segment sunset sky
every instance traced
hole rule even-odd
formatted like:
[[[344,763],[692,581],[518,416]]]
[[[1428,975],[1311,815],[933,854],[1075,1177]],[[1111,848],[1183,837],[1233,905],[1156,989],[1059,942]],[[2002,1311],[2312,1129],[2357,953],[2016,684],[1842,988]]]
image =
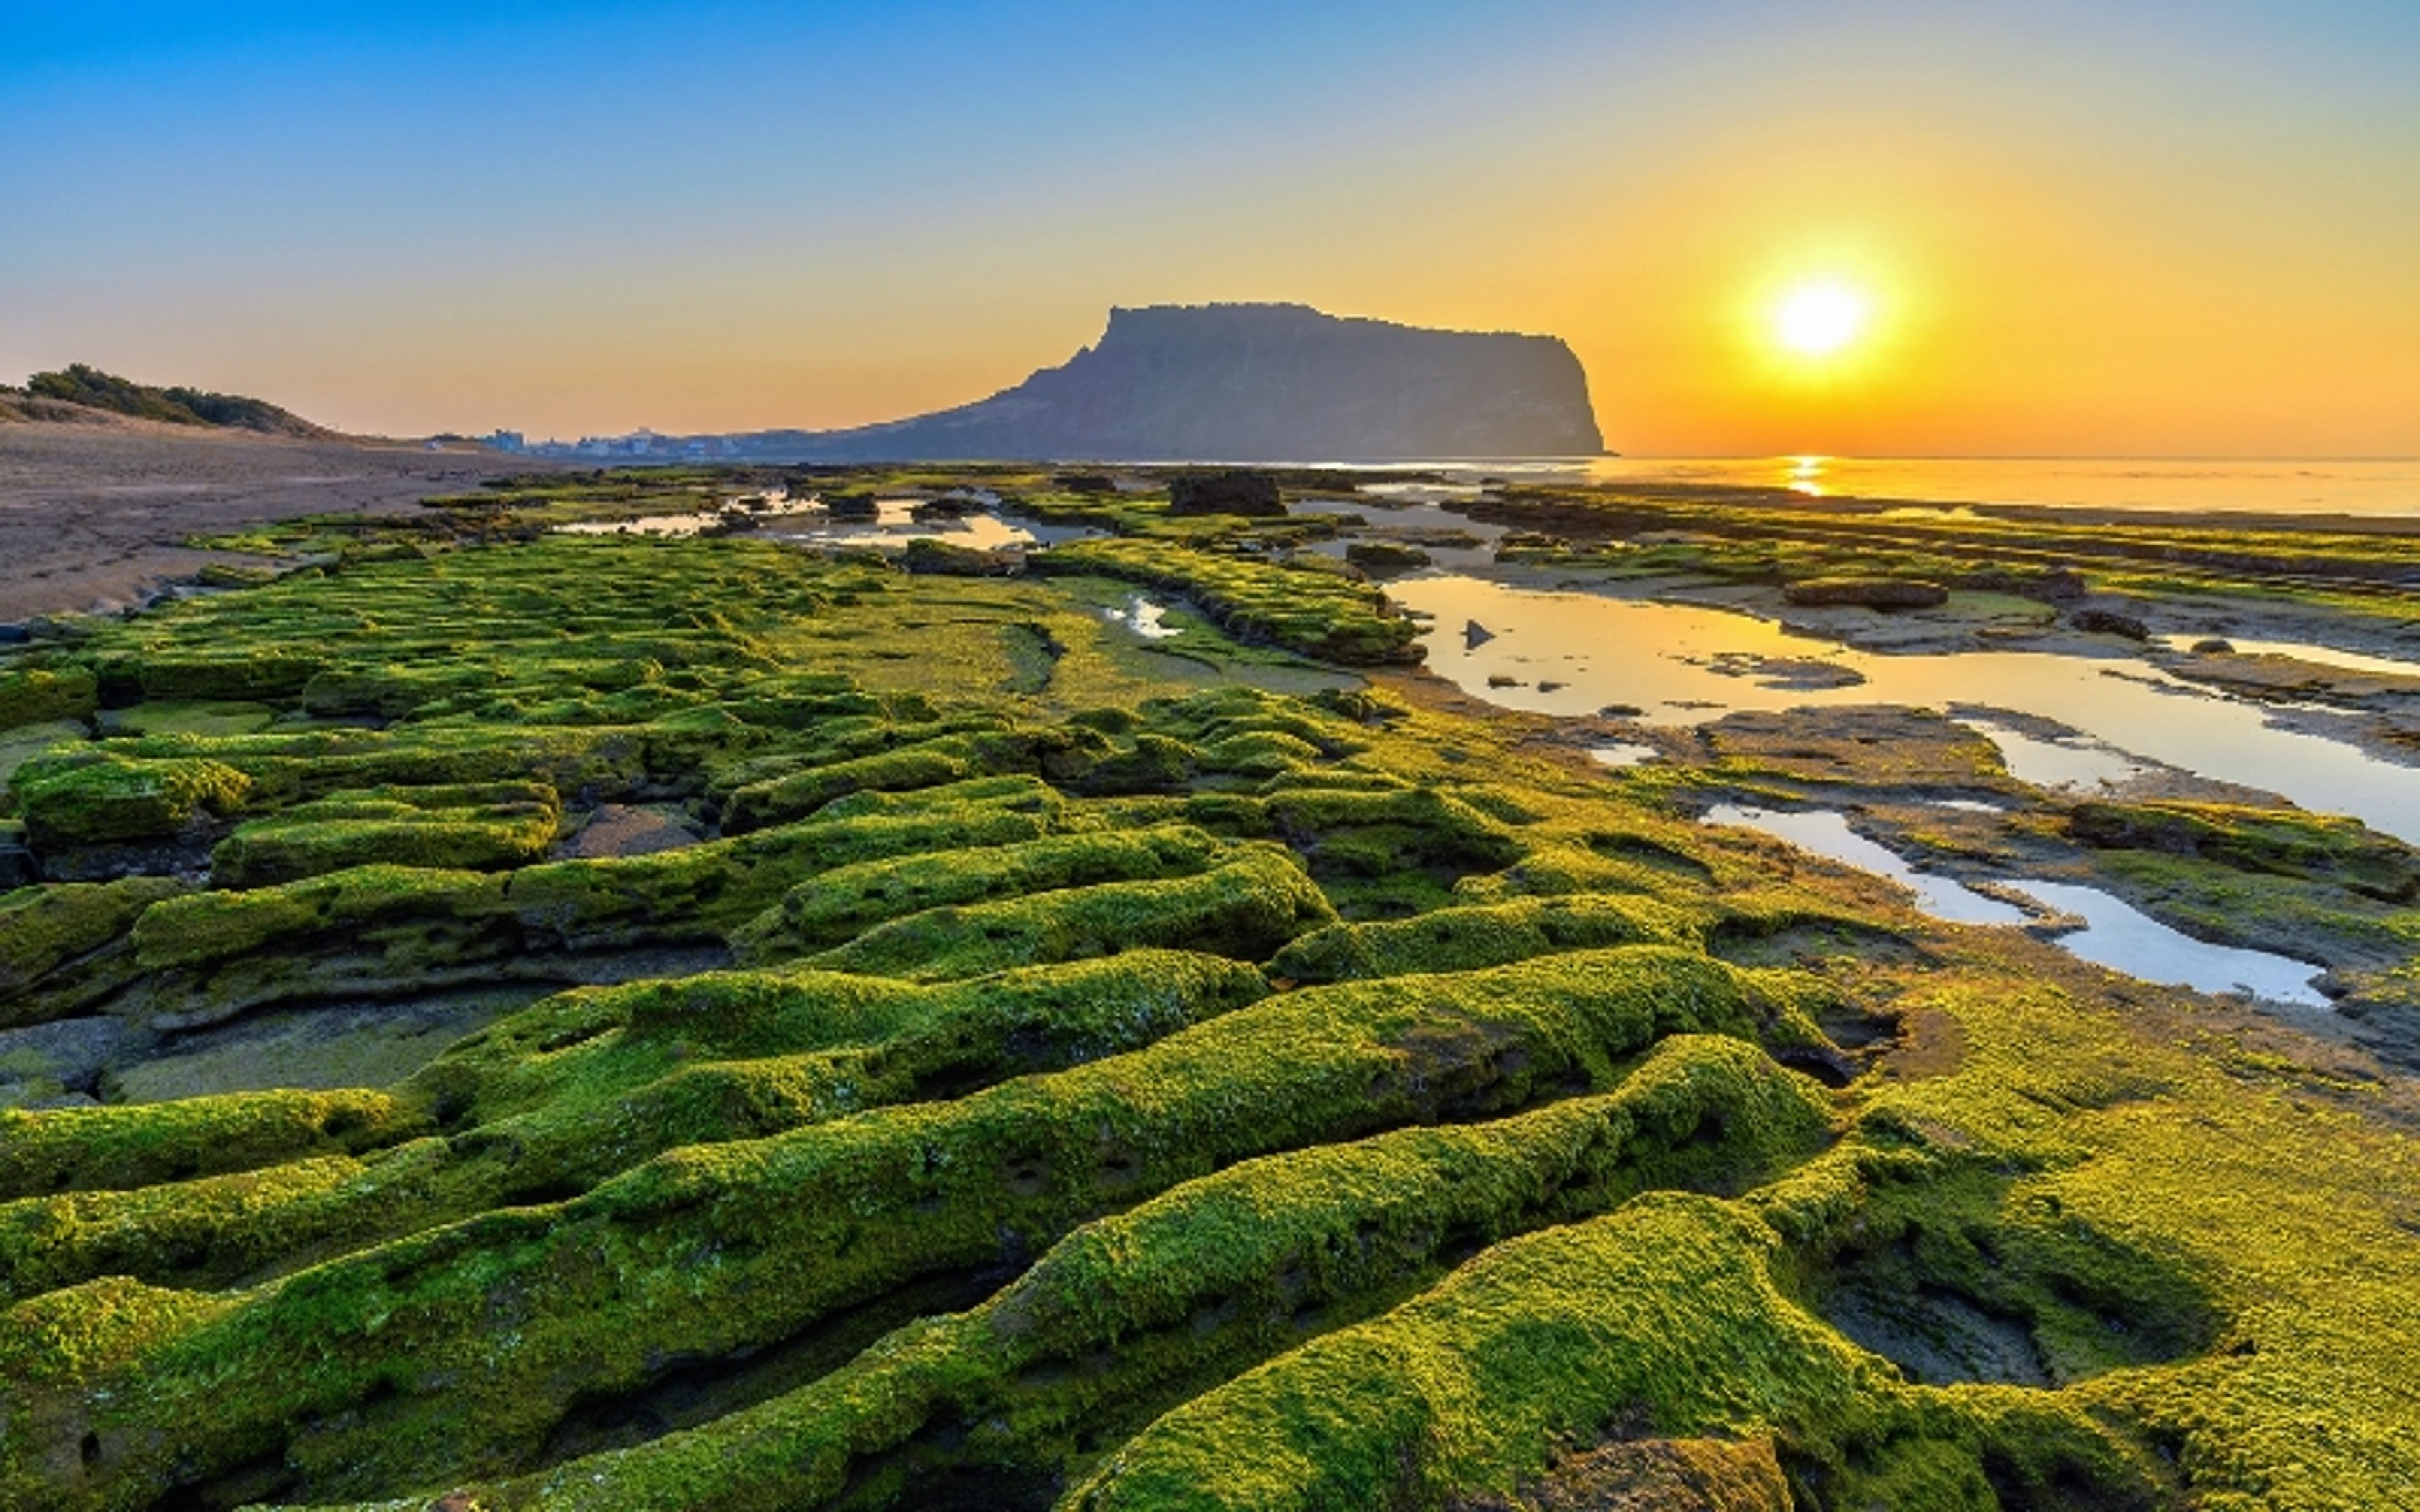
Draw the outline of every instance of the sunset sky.
[[[1096,339],[1110,305],[1278,299],[1417,324],[1561,334],[1585,363],[1608,444],[1635,455],[2420,455],[2420,5],[2411,0],[2176,0],[1389,4],[458,5],[0,5],[0,378],[83,360],[144,379],[259,393],[334,425],[398,434],[513,426],[538,435],[859,424],[978,398]]]

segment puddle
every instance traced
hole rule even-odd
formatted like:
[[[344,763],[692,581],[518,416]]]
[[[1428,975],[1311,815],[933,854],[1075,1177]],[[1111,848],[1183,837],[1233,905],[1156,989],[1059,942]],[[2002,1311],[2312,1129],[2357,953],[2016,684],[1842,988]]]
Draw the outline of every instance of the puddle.
[[[1931,800],[1928,806],[1965,812],[1990,814],[2003,814],[2010,811],[2008,807],[1980,800],[1949,798]]]
[[[1181,634],[1180,628],[1163,623],[1169,607],[1137,594],[1122,608],[1101,610],[1109,623],[1117,625],[1146,640],[1167,640]]]
[[[763,527],[749,532],[757,538],[826,548],[903,549],[909,541],[923,537],[980,550],[1052,545],[1103,533],[1092,527],[1056,526],[1030,520],[1010,520],[985,507],[963,515],[917,517],[916,510],[929,501],[904,498],[877,500],[876,518],[834,519],[815,495],[800,500],[775,497],[760,506],[558,526],[563,534],[692,536],[721,528],[727,513],[744,514]]]
[[[2420,677],[2420,662],[2394,659],[2308,643],[2224,637],[2235,656],[2278,656],[2317,665],[2350,671],[2402,677]],[[2195,644],[2211,638],[2199,635],[2177,634],[2155,638],[2159,643],[2178,652],[2190,652]]]
[[[2082,731],[2093,746],[2063,745],[1998,724],[1987,730],[2022,779],[2060,784],[2118,780],[2147,762],[2282,795],[2309,810],[2350,814],[2381,831],[2420,844],[2420,770],[2374,759],[2350,745],[2273,726],[2266,709],[2210,695],[2136,659],[2012,651],[1896,656],[1847,650],[1745,615],[1700,607],[1627,600],[1602,594],[1514,588],[1466,575],[1404,578],[1388,586],[1389,596],[1431,622],[1421,637],[1429,668],[1475,697],[1510,708],[1578,717],[1619,704],[1638,708],[1649,723],[1699,724],[1731,712],[1879,703],[1946,710],[1990,707]],[[1864,684],[1835,688],[1776,687],[1712,671],[1718,660],[1822,660],[1863,676]]]
[[[1910,890],[1917,908],[1931,917],[1951,922],[2022,925],[2028,916],[2017,906],[1978,894],[1952,879],[1920,872],[1882,845],[1854,832],[1843,814],[1834,810],[1779,811],[1721,803],[1706,810],[1704,822],[1754,828],[1808,851],[1880,875]]]
[[[2166,926],[2104,891],[2082,885],[2014,879],[2005,884],[2053,909],[2085,918],[2085,928],[2056,935],[2055,943],[2084,959],[2149,981],[2185,985],[2209,994],[2238,993],[2273,1002],[2324,1009],[2332,1004],[2310,981],[2325,968],[2271,953],[2203,943]]]
[[[1599,763],[1611,768],[1627,768],[1661,760],[1662,752],[1655,747],[1637,744],[1616,743],[1590,748],[1589,754]]]

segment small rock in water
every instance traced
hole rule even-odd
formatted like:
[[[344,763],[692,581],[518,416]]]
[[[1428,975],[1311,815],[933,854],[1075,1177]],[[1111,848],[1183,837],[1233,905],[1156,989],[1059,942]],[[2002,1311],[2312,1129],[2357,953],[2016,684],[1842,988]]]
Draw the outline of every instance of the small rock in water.
[[[1345,558],[1348,563],[1373,574],[1390,574],[1407,571],[1431,564],[1432,559],[1426,551],[1417,547],[1389,541],[1354,542],[1346,548]]]
[[[1278,483],[1270,474],[1246,470],[1179,477],[1171,481],[1169,512],[1171,516],[1227,515],[1252,517],[1282,517],[1286,512]]]
[[[1634,718],[1644,715],[1644,709],[1638,705],[1616,702],[1604,705],[1597,712],[1600,718]]]
[[[1488,631],[1474,619],[1466,622],[1465,631],[1466,650],[1473,649],[1496,638],[1494,632]]]
[[[1497,673],[1490,675],[1487,680],[1488,687],[1498,688],[1518,687],[1523,686],[1519,680],[1508,674]]]
[[[1565,682],[1551,680],[1542,680],[1537,685],[1538,690],[1542,692],[1550,692],[1559,690],[1568,686]]]
[[[2196,655],[2232,655],[2235,649],[2230,642],[2223,639],[2211,638],[2195,641],[2188,649]]]

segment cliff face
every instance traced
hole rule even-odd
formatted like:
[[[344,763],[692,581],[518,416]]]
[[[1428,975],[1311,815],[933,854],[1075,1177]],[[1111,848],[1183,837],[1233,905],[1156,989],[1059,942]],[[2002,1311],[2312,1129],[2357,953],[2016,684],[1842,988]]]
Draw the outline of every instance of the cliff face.
[[[832,459],[1090,458],[1144,460],[1371,460],[1411,457],[1592,455],[1603,450],[1580,363],[1559,338],[1429,331],[1368,319],[1333,317],[1296,304],[1235,304],[1115,310],[1100,343],[991,398],[931,415],[845,431],[768,433],[749,439],[750,450]]]

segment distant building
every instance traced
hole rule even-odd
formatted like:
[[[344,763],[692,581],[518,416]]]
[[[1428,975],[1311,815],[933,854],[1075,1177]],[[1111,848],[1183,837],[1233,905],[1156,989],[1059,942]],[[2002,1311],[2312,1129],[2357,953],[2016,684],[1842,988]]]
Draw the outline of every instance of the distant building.
[[[488,440],[490,446],[497,451],[512,454],[525,453],[528,449],[523,433],[500,429],[492,433]]]

